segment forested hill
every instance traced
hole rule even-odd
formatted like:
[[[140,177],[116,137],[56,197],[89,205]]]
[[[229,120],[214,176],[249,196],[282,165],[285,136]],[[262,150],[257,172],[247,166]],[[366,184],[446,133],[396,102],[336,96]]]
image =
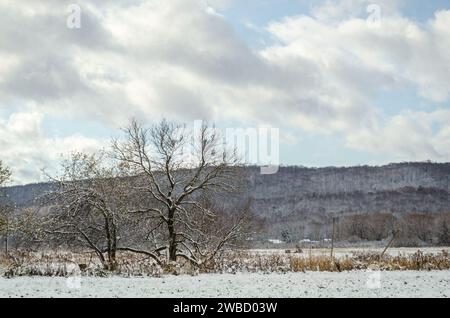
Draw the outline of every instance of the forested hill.
[[[269,216],[305,213],[321,213],[372,212],[441,212],[450,208],[449,194],[450,186],[450,163],[439,164],[435,163],[402,163],[377,167],[363,166],[340,168],[331,167],[325,168],[281,167],[278,173],[271,175],[261,175],[258,167],[247,167],[249,177],[247,190],[244,196],[254,198],[255,207],[259,215]],[[23,186],[8,187],[1,190],[7,197],[8,201],[12,202],[19,206],[28,205],[33,205],[36,197],[51,189],[51,184],[42,183]]]
[[[252,174],[252,185],[251,190],[256,196],[270,193],[274,195],[287,194],[321,194],[361,192],[365,193],[381,191],[389,191],[407,187],[420,188],[433,188],[437,189],[450,190],[450,163],[441,164],[431,163],[403,163],[401,164],[392,164],[378,167],[362,166],[343,168],[337,168],[333,167],[325,168],[315,168],[289,167],[281,168],[277,174],[273,175],[259,175],[257,168]]]

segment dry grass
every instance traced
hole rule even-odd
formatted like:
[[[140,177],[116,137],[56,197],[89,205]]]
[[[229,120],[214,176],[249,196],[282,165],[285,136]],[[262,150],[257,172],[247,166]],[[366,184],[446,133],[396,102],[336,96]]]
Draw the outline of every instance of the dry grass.
[[[5,277],[34,276],[65,277],[73,275],[93,276],[106,277],[112,274],[126,276],[160,276],[163,272],[161,268],[150,259],[142,257],[129,253],[124,253],[116,259],[118,263],[117,270],[113,273],[104,270],[102,265],[97,258],[90,253],[51,252],[32,253],[28,252],[15,252],[6,257],[4,256],[0,258],[0,265],[7,269],[3,274]]]
[[[98,260],[91,253],[78,254],[66,252],[30,253],[16,252],[7,257],[0,257],[0,267],[6,268],[3,275],[7,277],[26,276],[68,276],[75,275],[107,277],[111,275],[132,276],[160,276],[164,274],[187,274],[194,275],[200,273],[229,273],[248,272],[277,273],[296,272],[321,271],[336,272],[371,269],[375,269],[387,271],[404,270],[450,270],[450,257],[448,251],[443,251],[437,254],[426,254],[421,251],[408,255],[391,256],[387,255],[382,258],[377,254],[358,254],[354,256],[337,257],[303,255],[299,254],[255,254],[238,251],[224,253],[220,259],[209,263],[199,268],[194,268],[186,263],[176,264],[172,263],[159,267],[152,259],[129,253],[123,253],[118,258],[118,269],[113,273],[104,270]]]
[[[357,270],[376,269],[388,271],[401,270],[446,270],[450,269],[450,259],[448,251],[443,251],[437,254],[426,254],[419,250],[415,253],[410,255],[388,256],[380,257],[379,254],[360,254],[353,256],[337,257],[321,256],[306,256],[295,254],[271,254],[267,255],[261,254],[250,254],[233,252],[226,255],[219,261],[211,264],[203,270],[206,272],[216,273],[257,272],[296,272],[319,271],[337,272]]]

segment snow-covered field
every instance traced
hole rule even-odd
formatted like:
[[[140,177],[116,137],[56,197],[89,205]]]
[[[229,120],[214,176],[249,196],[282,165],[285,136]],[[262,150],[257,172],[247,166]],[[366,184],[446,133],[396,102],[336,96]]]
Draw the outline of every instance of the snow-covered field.
[[[408,248],[402,247],[400,248],[389,248],[386,253],[392,256],[406,255],[410,255],[415,253],[419,250],[426,254],[437,254],[443,251],[450,251],[450,247],[414,247]],[[333,254],[334,256],[339,257],[352,256],[356,254],[363,253],[376,253],[381,254],[384,248],[376,247],[352,247],[348,248],[335,248]],[[330,255],[330,248],[304,248],[302,254],[307,258],[310,254],[314,256]],[[258,254],[285,254],[287,249],[251,249],[250,252]],[[295,248],[290,250],[294,252]]]
[[[374,272],[357,271],[340,273],[318,272],[279,274],[231,274],[188,276],[168,276],[161,278],[90,278],[83,277],[59,278],[25,277],[9,279],[0,278],[0,297],[155,297],[228,297],[232,298],[281,297],[450,297],[450,271],[417,272],[413,271],[397,272]]]

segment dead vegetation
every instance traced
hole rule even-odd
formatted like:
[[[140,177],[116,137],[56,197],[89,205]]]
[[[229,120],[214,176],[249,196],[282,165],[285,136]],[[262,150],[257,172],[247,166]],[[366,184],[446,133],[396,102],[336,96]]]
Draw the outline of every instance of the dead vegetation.
[[[64,253],[49,252],[45,253],[16,252],[8,257],[0,257],[0,267],[4,268],[3,276],[8,278],[20,276],[36,276],[65,277],[73,275],[107,277],[113,275],[128,277],[144,276],[159,277],[164,274],[175,275],[185,274],[194,275],[201,273],[277,273],[317,271],[338,272],[358,270],[405,271],[409,270],[424,271],[450,269],[450,256],[446,249],[436,254],[426,253],[419,250],[415,254],[394,256],[386,255],[382,257],[378,254],[362,253],[350,256],[336,257],[295,254],[258,254],[242,251],[225,252],[221,257],[197,267],[188,262],[167,262],[159,265],[151,258],[129,253],[121,254],[117,260],[117,269],[113,272],[105,270],[102,265],[92,253],[77,254],[68,252]]]
[[[63,253],[49,252],[44,253],[22,252],[15,252],[6,257],[0,257],[0,266],[5,268],[3,275],[8,278],[22,276],[45,276],[49,277],[86,276],[107,277],[112,275],[133,276],[150,276],[155,277],[160,276],[163,272],[163,268],[149,257],[140,257],[133,253],[122,254],[117,261],[117,267],[114,272],[105,269],[103,265],[93,253],[75,253],[67,252]]]

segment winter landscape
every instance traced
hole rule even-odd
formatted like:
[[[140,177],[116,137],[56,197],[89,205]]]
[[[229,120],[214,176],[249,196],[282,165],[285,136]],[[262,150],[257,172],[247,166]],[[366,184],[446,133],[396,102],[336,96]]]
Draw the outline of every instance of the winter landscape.
[[[40,269],[42,273],[35,272],[33,276],[27,275],[1,279],[2,288],[0,292],[0,297],[25,297],[36,298],[47,297],[58,298],[75,297],[102,298],[106,297],[143,298],[265,298],[297,298],[338,297],[371,298],[375,297],[390,298],[406,298],[410,297],[427,298],[448,298],[450,294],[450,272],[448,268],[448,249],[424,248],[422,253],[434,255],[447,251],[447,256],[442,259],[442,268],[427,266],[421,269],[419,265],[420,259],[416,258],[415,269],[407,269],[406,265],[392,266],[381,266],[375,261],[367,268],[362,267],[352,270],[333,271],[329,268],[294,269],[282,261],[259,270],[256,266],[240,266],[234,262],[223,268],[217,273],[202,274],[182,271],[176,275],[170,274],[153,273],[154,277],[125,274],[111,274],[105,277],[86,276],[72,263],[65,263],[66,273],[63,277],[51,277],[45,272],[49,269],[42,263]],[[363,251],[346,248],[337,250],[337,258],[344,258],[357,254],[381,252],[373,249]],[[418,252],[414,249],[396,248],[391,251],[390,255],[410,255]],[[252,251],[253,255],[262,253],[284,255],[285,251],[277,250],[263,251]],[[315,255],[322,255],[323,251],[315,251]],[[52,264],[54,270],[62,264]],[[0,273],[5,274],[4,267]],[[308,257],[302,257],[308,262]]]
[[[3,0],[0,9],[0,298],[232,298],[450,298],[450,109],[450,1],[357,0],[246,0],[137,0],[129,1]]]

